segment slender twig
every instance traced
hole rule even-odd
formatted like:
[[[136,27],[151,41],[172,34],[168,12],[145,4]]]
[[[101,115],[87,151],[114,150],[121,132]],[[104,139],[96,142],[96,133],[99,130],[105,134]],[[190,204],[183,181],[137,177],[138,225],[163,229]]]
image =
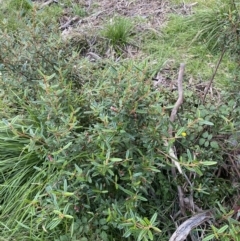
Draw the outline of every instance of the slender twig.
[[[173,133],[173,129],[172,125],[176,117],[178,109],[181,105],[183,102],[183,89],[182,84],[184,72],[185,66],[185,64],[181,63],[178,78],[178,100],[177,100],[171,113],[170,120],[171,124],[170,122],[168,133],[169,131],[169,137],[172,138],[173,136],[172,131]],[[169,144],[166,140],[165,145],[168,147],[169,147],[169,157],[170,155],[171,160],[174,165],[178,170],[180,174],[183,174],[183,172],[180,165],[178,161],[178,159],[174,151],[174,147],[170,147],[169,146]],[[173,171],[174,175],[176,173],[174,169]]]
[[[60,26],[59,29],[63,30],[67,28],[72,24],[77,21],[81,19],[80,18],[79,16],[76,16],[74,17],[66,22],[66,23]]]
[[[50,0],[48,1],[43,3],[40,7],[40,9],[53,3],[58,3],[58,0]]]
[[[219,59],[213,74],[211,78],[209,83],[204,92],[203,100],[202,101],[204,105],[206,97],[206,96],[212,84],[216,74],[221,62],[222,62],[223,57],[226,51],[226,48],[224,48]]]
[[[92,0],[90,0],[86,11],[88,12],[90,9],[92,4]]]
[[[169,133],[171,137],[172,135],[172,125],[171,125],[175,120],[177,113],[177,112],[179,108],[183,102],[183,89],[182,85],[184,72],[185,68],[185,64],[181,62],[180,67],[177,83],[178,81],[178,100],[177,100],[171,113],[170,119],[171,123],[170,122]]]

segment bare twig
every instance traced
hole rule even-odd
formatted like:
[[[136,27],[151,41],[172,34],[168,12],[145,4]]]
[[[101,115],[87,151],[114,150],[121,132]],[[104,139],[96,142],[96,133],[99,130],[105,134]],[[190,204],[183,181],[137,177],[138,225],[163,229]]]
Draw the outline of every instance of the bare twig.
[[[179,163],[176,155],[173,148],[174,147],[170,147],[168,153],[169,151],[169,155],[171,160],[174,165],[178,170],[180,174],[183,174],[183,172]],[[169,144],[166,140],[165,142],[165,146],[169,147]],[[174,174],[175,176],[175,172],[174,170]]]
[[[209,211],[195,215],[188,219],[178,227],[169,240],[170,241],[184,241],[187,237],[191,230],[213,217],[211,212]]]
[[[184,201],[184,194],[182,189],[181,186],[178,185],[177,187],[178,191],[178,195],[179,199],[180,208],[182,215],[186,216],[186,213]]]
[[[97,54],[92,52],[88,52],[87,55],[88,56],[94,59],[95,60],[101,60],[102,58],[98,55]]]
[[[228,154],[228,156],[231,162],[233,167],[234,167],[235,171],[237,173],[239,180],[240,178],[240,173],[238,169],[239,169],[235,163],[235,159],[234,161],[230,154]]]
[[[185,65],[186,64],[182,63],[180,64],[180,68],[177,83],[178,81],[178,100],[177,100],[171,113],[170,119],[171,123],[169,129],[169,133],[171,137],[172,135],[172,125],[171,125],[175,120],[177,113],[178,109],[181,105],[183,102],[183,89],[182,84],[185,67]]]
[[[76,16],[74,17],[61,26],[60,25],[59,29],[63,30],[67,28],[68,26],[77,21],[80,19],[79,16]]]
[[[184,6],[191,8],[189,7],[193,7],[197,5],[199,3],[197,2],[193,2],[195,3],[191,3]]]
[[[89,3],[86,11],[88,12],[91,7],[92,3],[92,0],[89,0]]]
[[[43,3],[40,7],[40,9],[53,3],[58,3],[58,0],[50,0],[48,1]]]
[[[173,136],[173,128],[172,126],[176,118],[179,107],[182,105],[184,97],[183,94],[183,87],[182,85],[184,72],[185,68],[185,64],[181,63],[179,72],[178,77],[178,100],[177,100],[171,113],[170,120],[171,122],[169,126],[169,130],[168,130],[170,138],[174,137]],[[180,209],[183,216],[186,216],[186,207],[191,209],[192,210],[201,210],[194,204],[192,195],[191,194],[189,198],[184,197],[184,193],[182,187],[179,185],[177,186],[179,199]],[[176,155],[174,151],[174,146],[169,148],[169,155],[172,161],[175,166],[176,167],[172,168],[172,173],[175,178],[176,174],[176,168],[178,169],[179,173],[183,175],[188,183],[192,190],[192,185],[186,174],[183,172],[179,163]],[[169,146],[169,142],[166,142],[165,145]]]
[[[226,51],[226,48],[224,48],[219,59],[213,74],[209,83],[207,87],[204,92],[203,100],[202,101],[204,105],[206,97],[206,96],[212,84],[216,74],[221,62],[222,62],[222,59]]]
[[[171,124],[170,122],[168,133],[169,131],[169,137],[172,138],[173,136],[172,131],[173,133],[172,126],[172,125],[176,117],[178,109],[181,105],[183,102],[183,89],[182,84],[184,72],[185,66],[185,64],[181,63],[178,77],[178,96],[179,94],[178,100],[177,100],[171,113],[170,120]],[[171,158],[172,162],[178,170],[181,175],[183,173],[181,167],[179,163],[176,155],[172,146],[169,149],[169,155]],[[165,145],[168,146],[169,146],[169,144],[166,140]]]

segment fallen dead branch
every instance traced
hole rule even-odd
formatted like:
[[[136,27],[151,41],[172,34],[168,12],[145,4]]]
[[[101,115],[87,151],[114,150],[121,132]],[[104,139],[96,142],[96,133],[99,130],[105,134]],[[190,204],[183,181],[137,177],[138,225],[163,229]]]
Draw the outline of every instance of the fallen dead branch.
[[[179,108],[183,102],[183,89],[182,84],[185,67],[185,65],[186,64],[182,63],[180,64],[180,68],[177,83],[178,81],[178,100],[177,100],[171,113],[170,120],[172,124],[175,120],[177,113],[177,112]],[[169,129],[169,133],[172,137],[172,125],[170,125]]]
[[[188,219],[180,225],[177,229],[173,234],[169,240],[170,241],[184,241],[187,237],[191,230],[195,228],[203,223],[207,221],[213,217],[212,213],[209,211],[195,215]]]
[[[171,113],[170,118],[170,122],[168,133],[169,131],[169,137],[173,139],[173,124],[176,118],[179,107],[182,105],[184,97],[183,92],[183,84],[182,86],[184,72],[185,68],[185,64],[181,62],[177,81],[178,83],[178,98]],[[192,193],[189,197],[185,197],[185,195],[182,187],[178,185],[177,187],[178,191],[179,202],[181,214],[186,217],[186,209],[194,211],[198,211],[202,210],[195,204],[194,205]],[[178,161],[177,155],[175,153],[175,147],[173,146],[169,146],[169,144],[166,140],[165,145],[170,148],[169,149],[169,155],[171,159],[171,160],[175,167],[172,168],[172,174],[175,178],[176,176],[176,172],[175,168],[177,168],[180,174],[184,175],[185,179],[191,187],[192,185],[187,176],[182,170],[180,165]]]
[[[203,101],[202,101],[204,105],[206,97],[206,96],[212,84],[216,74],[221,62],[222,62],[223,57],[226,51],[226,48],[224,48],[219,59],[213,74],[209,83],[207,87],[204,92]]]
[[[174,123],[177,113],[177,112],[179,108],[183,102],[183,89],[182,84],[185,67],[185,63],[181,63],[178,77],[178,100],[177,100],[171,113],[170,120],[169,131],[169,138],[171,139],[173,136],[172,132],[173,132],[172,128],[172,124]],[[181,175],[183,173],[177,157],[174,151],[174,147],[171,147],[167,141],[165,141],[165,146],[169,147],[169,155],[173,164],[178,170]]]
[[[58,3],[58,0],[51,0],[44,2],[40,7],[41,10],[42,8],[49,5],[53,3]]]
[[[98,55],[97,54],[92,52],[88,52],[87,55],[88,56],[93,59],[96,60],[101,60],[102,58]]]
[[[80,18],[79,16],[76,16],[74,17],[69,20],[64,24],[59,27],[59,29],[63,30],[67,28],[72,24],[77,21],[81,19]]]

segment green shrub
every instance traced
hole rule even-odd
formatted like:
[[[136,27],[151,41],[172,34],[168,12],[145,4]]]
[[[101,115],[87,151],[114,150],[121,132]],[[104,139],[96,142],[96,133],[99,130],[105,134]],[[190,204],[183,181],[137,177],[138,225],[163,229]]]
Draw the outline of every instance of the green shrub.
[[[168,135],[169,117],[165,108],[175,100],[174,94],[170,95],[152,89],[151,83],[145,79],[145,71],[141,72],[130,63],[125,66],[109,67],[104,79],[85,84],[81,89],[75,90],[72,84],[62,79],[44,75],[33,85],[29,82],[24,88],[24,93],[21,84],[11,87],[15,83],[3,78],[1,85],[6,95],[6,100],[22,115],[9,117],[3,116],[1,137],[2,143],[2,187],[0,191],[2,199],[2,212],[0,218],[2,226],[2,234],[27,233],[32,238],[47,237],[56,240],[77,240],[81,238],[101,240],[118,240],[131,234],[133,239],[142,238],[149,239],[153,234],[156,240],[162,239],[157,228],[161,229],[165,232],[166,223],[172,223],[162,211],[172,205],[174,196],[169,190],[184,182],[180,176],[176,184],[170,174],[170,167],[164,142]],[[214,178],[213,171],[216,167],[210,168],[209,164],[216,159],[217,154],[205,145],[198,147],[198,161],[192,157],[198,143],[192,141],[192,134],[197,141],[207,130],[214,135],[218,126],[208,127],[199,118],[203,117],[209,121],[215,121],[214,116],[205,116],[199,108],[200,116],[187,111],[190,106],[186,103],[186,114],[180,113],[187,135],[186,139],[178,137],[176,139],[181,145],[178,149],[182,164],[186,171],[196,172],[200,175],[194,180],[196,188],[194,194],[203,207],[209,207],[206,199],[214,187],[216,200],[230,194],[229,186],[223,187],[221,179],[210,185],[210,180]],[[6,145],[15,150],[9,156]],[[178,123],[174,129],[181,129]],[[220,157],[222,152],[216,147]],[[220,184],[222,189],[215,189]],[[203,171],[207,177],[203,178]],[[34,93],[34,98],[29,97]],[[14,215],[14,219],[8,218]]]
[[[233,97],[226,92],[217,106],[218,97],[206,98],[206,105],[202,105],[196,90],[186,90],[183,110],[179,110],[178,119],[175,123],[169,123],[169,114],[178,96],[177,92],[164,88],[155,89],[149,76],[149,67],[147,61],[137,63],[130,61],[91,63],[80,51],[76,52],[71,43],[62,41],[54,23],[44,28],[41,21],[29,21],[28,25],[16,31],[6,31],[6,26],[1,26],[0,53],[1,90],[0,111],[0,200],[1,204],[0,221],[0,236],[20,240],[105,240],[169,240],[169,234],[175,230],[175,225],[170,217],[179,210],[179,203],[176,198],[178,185],[184,186],[186,195],[191,194],[198,205],[204,209],[215,208],[217,201],[230,199],[238,192],[221,172],[226,163],[226,153],[233,151],[231,146],[217,137],[221,134],[226,138],[239,128],[239,109]],[[173,176],[171,170],[172,164],[169,158],[169,148],[165,145],[166,141],[175,146],[180,164],[192,185],[180,174]],[[169,124],[173,125],[173,139],[169,135]],[[234,169],[227,169],[231,174],[234,178]],[[123,40],[117,36],[117,44]]]
[[[218,205],[219,209],[217,211],[218,223],[218,227],[211,225],[211,234],[206,236],[203,240],[204,241],[214,240],[229,241],[234,240],[239,241],[240,239],[240,223],[236,221],[233,217],[234,213],[234,210],[229,210],[231,211],[226,210],[219,202]]]
[[[53,76],[42,75],[43,80],[35,83],[34,87],[30,85],[25,87],[26,96],[19,97],[15,89],[11,104],[17,103],[25,119],[15,117],[11,120],[6,120],[4,133],[9,132],[13,139],[25,141],[24,145],[19,145],[19,152],[12,154],[16,161],[16,171],[23,165],[27,170],[21,176],[17,173],[11,174],[16,187],[10,196],[8,186],[12,181],[7,179],[10,167],[4,171],[5,175],[2,181],[4,187],[1,191],[4,201],[1,222],[13,232],[18,231],[21,226],[30,231],[35,227],[43,226],[47,230],[64,228],[67,232],[80,226],[80,231],[76,232],[77,237],[97,238],[98,235],[106,240],[108,235],[112,233],[114,228],[124,229],[120,236],[139,235],[144,236],[151,235],[151,229],[157,231],[155,221],[157,216],[154,212],[146,213],[145,216],[153,216],[151,220],[142,219],[139,209],[141,202],[147,201],[147,190],[158,170],[159,164],[155,163],[156,155],[152,149],[161,139],[155,141],[151,145],[153,132],[146,129],[146,124],[155,126],[156,117],[161,109],[158,105],[153,105],[151,109],[152,115],[148,123],[142,117],[147,116],[149,104],[154,104],[159,96],[158,92],[148,97],[150,86],[146,87],[144,82],[136,88],[136,81],[123,80],[121,86],[113,88],[113,83],[104,81],[100,87],[85,86],[83,90],[75,94],[65,82],[54,82]],[[2,87],[6,94],[12,92],[9,88],[9,83],[3,79]],[[115,103],[115,94],[121,90],[125,92],[119,103]],[[28,162],[27,157],[20,158],[25,151],[30,155],[38,157]],[[28,98],[28,87],[35,92],[34,99]],[[119,115],[111,109],[116,104],[120,104]],[[21,193],[16,194],[21,183],[24,183]],[[142,97],[146,98],[139,107],[138,99]],[[14,214],[15,220],[5,218],[10,214]],[[86,231],[90,226],[95,227],[95,232]],[[115,75],[113,79],[117,83],[119,77]],[[165,116],[163,122],[167,123],[168,116]],[[133,98],[126,99],[125,95],[129,97],[131,93]],[[149,155],[143,154],[148,149]],[[146,227],[146,233],[141,231]],[[33,230],[31,235],[37,235]],[[12,203],[8,207],[5,203]],[[134,104],[129,100],[134,100]],[[27,173],[28,169],[32,173]],[[12,197],[21,197],[16,199]],[[24,124],[28,124],[25,128]]]

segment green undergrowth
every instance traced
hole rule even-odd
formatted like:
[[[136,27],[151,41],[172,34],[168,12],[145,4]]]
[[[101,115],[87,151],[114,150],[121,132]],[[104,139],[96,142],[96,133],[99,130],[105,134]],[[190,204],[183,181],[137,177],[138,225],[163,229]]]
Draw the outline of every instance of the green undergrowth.
[[[51,5],[39,10],[29,1],[12,0],[10,5],[6,4],[0,14],[4,16],[0,21],[0,181],[0,240],[104,241],[133,240],[168,240],[176,228],[172,218],[180,209],[177,187],[182,185],[186,196],[192,196],[194,203],[204,210],[211,210],[215,219],[211,228],[202,226],[190,234],[198,237],[207,236],[205,240],[212,238],[223,240],[237,239],[240,231],[238,223],[231,212],[234,205],[238,205],[239,187],[238,173],[229,158],[237,158],[240,118],[239,97],[234,94],[232,86],[214,89],[203,102],[202,91],[191,86],[210,78],[221,53],[218,49],[211,50],[203,40],[196,38],[200,24],[195,25],[191,20],[192,16],[169,15],[169,19],[161,34],[154,31],[137,35],[134,27],[136,23],[128,18],[114,18],[113,23],[102,26],[103,31],[93,36],[79,33],[72,38],[66,39],[62,38],[58,23],[59,17],[63,14],[61,5]],[[184,102],[174,123],[170,122],[169,117],[179,94],[168,85],[154,87],[153,80],[159,71],[166,80],[176,80],[180,62],[186,62],[186,71],[184,79]],[[228,83],[235,74],[236,58],[231,52],[227,52],[215,79],[218,84]],[[169,157],[169,151],[174,145],[179,163],[185,175],[171,173],[173,165]],[[127,57],[126,49],[134,43],[143,54],[133,59]],[[86,13],[73,1],[64,1],[65,6],[69,3],[73,13],[83,17]],[[94,51],[99,56],[93,60],[88,55]],[[10,21],[16,12],[19,19],[16,23]],[[192,216],[192,210],[186,210],[186,216]],[[169,133],[169,126],[173,127],[173,137]],[[8,17],[5,12],[6,9],[11,10]],[[108,58],[109,48],[113,54]],[[54,21],[49,21],[51,13]]]

